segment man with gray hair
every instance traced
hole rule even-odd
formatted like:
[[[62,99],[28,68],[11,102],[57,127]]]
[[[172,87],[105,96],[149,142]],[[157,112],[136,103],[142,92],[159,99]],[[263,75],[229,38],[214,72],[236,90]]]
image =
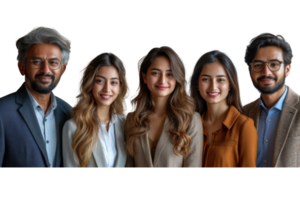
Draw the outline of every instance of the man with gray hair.
[[[40,27],[33,30],[23,37],[17,40],[16,45],[18,49],[18,65],[21,75],[25,77],[25,81],[18,91],[0,99],[0,166],[5,167],[58,167],[62,166],[62,129],[65,122],[70,118],[71,106],[67,103],[53,94],[52,91],[57,85],[62,75],[65,71],[69,59],[70,49],[70,41],[53,29]]]

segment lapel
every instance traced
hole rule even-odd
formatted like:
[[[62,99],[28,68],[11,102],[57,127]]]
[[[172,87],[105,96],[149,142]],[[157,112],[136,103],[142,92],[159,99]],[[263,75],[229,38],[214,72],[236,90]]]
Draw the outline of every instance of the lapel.
[[[102,146],[100,141],[98,137],[99,137],[98,135],[97,140],[95,146],[93,149],[92,153],[96,164],[98,168],[99,167],[107,167],[107,161],[106,161],[103,149],[103,146]]]
[[[38,122],[33,109],[32,104],[28,95],[25,86],[25,82],[16,93],[16,103],[20,104],[22,106],[19,108],[19,112],[23,118],[27,125],[40,150],[42,153],[46,166],[49,166],[49,163],[45,144]]]
[[[62,154],[62,134],[61,132],[63,128],[64,124],[66,120],[65,118],[65,114],[60,108],[58,103],[57,102],[57,107],[54,111],[56,125],[57,143],[55,158],[55,162],[54,165],[55,167],[59,167],[61,166]]]
[[[260,98],[258,99],[254,102],[252,109],[249,112],[249,117],[253,119],[254,121],[257,132],[258,132],[259,124],[260,108]]]
[[[273,156],[273,160],[272,165],[273,167],[277,165],[281,154],[284,148],[285,143],[287,139],[291,128],[295,117],[298,111],[294,106],[299,102],[299,96],[293,91],[288,87],[288,90],[287,95],[284,102],[279,121],[276,133],[274,144]]]
[[[140,137],[139,138],[144,154],[147,164],[147,166],[152,167],[153,167],[153,165],[151,155],[149,143],[148,136],[148,132]]]
[[[169,119],[168,121],[168,117],[167,117],[164,123],[164,125],[163,130],[158,142],[155,152],[153,165],[154,167],[156,166],[159,159],[164,148],[166,144],[169,139],[170,133],[169,131],[166,131],[166,129]],[[148,146],[148,150],[150,154],[150,149]],[[150,157],[151,159],[151,156]]]
[[[115,163],[115,167],[124,167],[126,163],[126,149],[124,137],[124,128],[125,127],[121,126],[119,118],[118,117],[116,121],[114,124],[114,130],[116,142],[117,155]]]

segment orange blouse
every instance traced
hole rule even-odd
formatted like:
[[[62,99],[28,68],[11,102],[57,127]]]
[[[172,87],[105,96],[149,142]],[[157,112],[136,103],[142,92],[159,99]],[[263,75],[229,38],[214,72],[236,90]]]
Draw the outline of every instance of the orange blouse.
[[[204,132],[203,155],[203,166],[206,167],[256,167],[257,147],[258,143],[258,139],[257,132],[252,119],[247,117],[239,112],[234,106],[231,106],[227,115],[224,121],[221,129],[213,133],[212,134],[212,142],[210,146],[208,144],[207,132],[205,127],[203,125]],[[204,115],[202,115],[202,123],[203,119]]]

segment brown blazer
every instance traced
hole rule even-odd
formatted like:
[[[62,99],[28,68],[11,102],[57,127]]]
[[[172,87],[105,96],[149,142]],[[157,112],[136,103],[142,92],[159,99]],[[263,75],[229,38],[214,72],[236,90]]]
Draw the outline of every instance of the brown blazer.
[[[272,167],[300,167],[300,113],[297,112],[300,108],[299,97],[292,89],[287,86],[288,88],[287,96],[286,96],[281,113],[277,130],[274,143],[273,156]],[[245,114],[254,120],[257,131],[259,126],[260,104],[260,98],[255,101],[245,106],[244,105]]]
[[[256,162],[258,139],[256,130],[254,124],[253,120],[240,113],[234,106],[231,106],[220,130],[213,133],[212,145],[208,146],[207,135],[206,130],[204,126],[204,130],[203,159],[204,167],[256,167]]]
[[[168,118],[166,118],[164,125],[163,131],[161,135],[157,145],[156,150],[154,157],[154,162],[152,162],[151,154],[148,139],[148,133],[138,138],[135,142],[134,149],[135,153],[133,157],[127,152],[127,156],[126,167],[201,167],[202,165],[203,134],[203,130],[202,123],[199,113],[194,113],[193,118],[187,130],[187,134],[191,137],[191,142],[189,148],[190,151],[184,157],[181,155],[176,155],[173,150],[174,146],[171,142],[172,134],[166,131],[167,129]],[[129,116],[124,124],[128,123]]]

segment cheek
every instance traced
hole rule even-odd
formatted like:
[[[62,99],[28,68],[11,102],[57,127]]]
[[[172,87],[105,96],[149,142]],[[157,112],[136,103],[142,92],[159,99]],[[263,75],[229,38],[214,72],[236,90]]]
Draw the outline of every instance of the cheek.
[[[198,85],[198,89],[202,97],[205,92],[206,94],[206,91],[209,86],[209,84],[207,83],[199,82]]]
[[[117,87],[113,87],[112,90],[115,95],[118,95],[120,90],[120,86],[115,86]]]
[[[98,84],[94,83],[92,91],[94,98],[96,97],[101,90],[101,88]]]
[[[147,75],[147,84],[152,84],[157,82],[157,77],[153,76]]]

